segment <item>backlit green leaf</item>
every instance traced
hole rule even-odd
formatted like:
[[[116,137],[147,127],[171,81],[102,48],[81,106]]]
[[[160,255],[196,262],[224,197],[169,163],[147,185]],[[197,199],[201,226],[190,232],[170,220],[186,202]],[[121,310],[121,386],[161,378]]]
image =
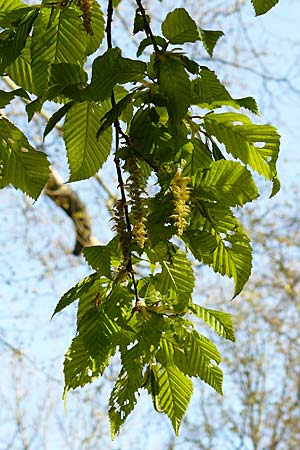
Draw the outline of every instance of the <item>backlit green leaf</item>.
[[[110,129],[103,132],[98,140],[96,137],[99,126],[100,118],[104,116],[108,109],[108,104],[99,105],[93,102],[75,103],[67,113],[64,128],[64,139],[66,144],[68,160],[71,174],[70,181],[78,180],[88,178],[93,175],[99,170],[110,154],[112,134]]]
[[[50,172],[49,167],[49,163],[45,154],[35,150],[29,143],[27,139],[22,132],[4,117],[0,117],[0,187],[2,188],[8,185],[12,184],[16,189],[20,189],[31,197],[37,199],[48,180]]]

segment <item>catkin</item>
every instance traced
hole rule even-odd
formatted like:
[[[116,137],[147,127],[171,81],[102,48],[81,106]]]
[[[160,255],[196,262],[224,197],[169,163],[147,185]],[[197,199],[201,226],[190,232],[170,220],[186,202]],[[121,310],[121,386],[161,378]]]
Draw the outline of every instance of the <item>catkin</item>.
[[[191,212],[190,207],[188,203],[190,198],[190,188],[187,186],[191,179],[188,177],[183,177],[180,171],[177,171],[171,182],[170,186],[173,196],[174,207],[174,211],[171,217],[174,221],[174,224],[177,229],[177,234],[181,237],[185,229],[188,224],[190,213]]]

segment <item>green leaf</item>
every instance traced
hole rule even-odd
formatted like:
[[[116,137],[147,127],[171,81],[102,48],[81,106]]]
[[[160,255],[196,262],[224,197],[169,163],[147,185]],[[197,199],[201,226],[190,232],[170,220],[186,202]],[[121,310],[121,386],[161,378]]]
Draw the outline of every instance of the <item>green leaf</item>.
[[[199,169],[194,176],[194,187],[193,196],[204,199],[208,199],[220,202],[220,204],[228,206],[242,206],[246,203],[252,201],[258,197],[258,191],[251,174],[247,169],[238,162],[223,160],[211,162],[209,168],[203,169]]]
[[[77,12],[71,9],[65,9],[57,11],[53,18],[50,17],[51,13],[50,9],[43,8],[38,18],[35,23],[32,36],[31,54],[32,58],[32,71],[35,88],[38,95],[43,95],[48,86],[50,74],[50,65],[62,63],[83,64],[86,58],[87,35],[82,26],[80,17]]]
[[[112,249],[110,243],[105,246],[100,246],[84,247],[84,256],[91,267],[99,273],[99,274],[111,279],[112,276],[111,271],[111,253]]]
[[[62,296],[57,305],[52,316],[52,317],[59,312],[75,301],[83,294],[89,290],[99,278],[98,273],[93,273],[83,279],[74,286],[67,292]]]
[[[219,335],[226,339],[230,340],[234,342],[235,340],[234,328],[232,319],[232,315],[227,313],[206,308],[196,304],[192,304],[190,307],[191,312],[201,319],[202,321],[206,323]]]
[[[3,108],[12,101],[15,97],[15,96],[19,96],[28,100],[29,100],[29,97],[27,93],[23,88],[19,88],[12,91],[8,92],[1,90],[0,91],[0,108]]]
[[[256,16],[264,14],[276,5],[279,1],[280,0],[251,0],[251,2],[255,10]]]
[[[214,271],[233,279],[235,284],[234,297],[239,294],[248,280],[251,272],[252,262],[252,253],[249,239],[242,227],[229,209],[221,205],[211,203],[206,205],[207,211],[202,203],[203,210],[208,216],[203,225],[203,229],[213,235],[218,244],[215,250],[211,253],[201,253],[201,247],[197,248],[191,246],[191,250],[196,258],[208,265],[212,267]],[[191,223],[191,229],[197,228],[192,216]]]
[[[45,154],[35,150],[29,143],[27,139],[22,132],[4,117],[0,117],[0,187],[3,188],[11,183],[16,189],[20,189],[31,197],[37,199],[48,180],[50,172],[49,167],[49,163]]]
[[[220,142],[225,144],[227,152],[231,153],[235,158],[250,166],[254,170],[268,179],[272,180],[276,173],[276,162],[278,157],[280,136],[272,125],[259,125],[253,124],[247,116],[236,113],[227,113],[217,114],[213,113],[205,115],[205,127],[208,134],[215,136]]]
[[[111,393],[109,404],[110,407],[108,412],[110,421],[111,433],[112,440],[114,439],[118,433],[122,424],[123,424],[128,416],[134,408],[137,402],[137,394],[143,383],[142,366],[135,364],[134,369],[129,372],[123,368],[121,370],[118,378]]]
[[[176,9],[167,14],[166,18],[162,24],[162,32],[164,36],[168,39],[171,44],[183,44],[187,42],[196,42],[199,38],[197,26],[195,22],[184,8],[176,8]]]
[[[203,45],[206,50],[211,57],[213,56],[214,49],[218,41],[225,34],[221,31],[206,30],[200,29],[199,29],[199,35]]]
[[[17,28],[9,34],[7,38],[2,44],[0,48],[0,73],[5,73],[6,69],[20,54],[25,45],[30,32],[33,25],[38,16],[39,12],[38,10],[31,10],[25,14]]]
[[[87,98],[101,101],[109,97],[115,85],[142,80],[145,76],[146,68],[146,64],[141,61],[121,57],[121,50],[118,48],[109,49],[109,50],[94,60],[92,70],[92,77],[91,84],[86,89]]]
[[[132,91],[134,92],[129,93],[118,102],[101,118],[101,125],[96,135],[97,139],[101,136],[103,132],[109,128],[115,122],[116,122],[128,106],[129,105],[131,104],[133,99],[136,94],[136,91]]]
[[[67,103],[54,113],[49,120],[45,128],[43,135],[43,140],[49,134],[56,125],[65,115],[73,105],[75,103],[72,101]]]
[[[90,25],[92,33],[87,34],[86,39],[87,44],[85,52],[87,56],[95,52],[99,48],[101,43],[103,40],[105,32],[105,23],[102,10],[97,0],[91,0],[92,5],[91,9],[90,20]],[[80,10],[80,16],[82,13]]]
[[[18,21],[24,14],[33,9],[27,5],[19,0],[0,0],[0,27],[3,28],[10,27],[13,22]]]
[[[31,93],[35,93],[32,79],[31,58],[31,37],[28,37],[26,43],[26,44],[21,53],[15,61],[7,67],[7,72],[10,78],[18,85],[23,87],[27,91]]]
[[[174,430],[177,436],[184,415],[187,409],[193,390],[193,385],[189,377],[185,375],[175,366],[161,367],[156,368],[156,377],[158,389],[158,402],[161,409],[170,419]]]
[[[159,61],[159,85],[161,93],[167,97],[167,105],[169,116],[176,121],[180,119],[186,114],[191,102],[191,94],[190,81],[182,62],[176,58],[173,58],[172,54],[165,54],[161,55]]]
[[[239,110],[241,106],[256,114],[259,115],[259,111],[255,100],[251,97],[236,99],[232,98],[225,86],[219,81],[214,71],[211,70],[204,66],[201,66],[200,76],[192,81],[191,86],[193,94],[193,102],[202,108],[213,109],[221,107],[225,105]]]
[[[137,50],[137,57],[141,56],[144,50],[149,46],[153,45],[153,41],[151,37],[146,37],[148,38],[143,39],[140,43]],[[156,44],[162,48],[162,49],[166,49],[166,48],[168,44],[166,40],[160,36],[156,36],[156,34],[154,37]]]
[[[191,263],[187,258],[187,257],[184,253],[177,249],[176,254],[171,252],[169,256],[161,254],[161,246],[157,245],[154,249],[159,259],[162,271],[153,277],[153,282],[159,292],[163,295],[170,299],[170,303],[174,306],[175,310],[180,312],[184,310],[189,302],[190,301],[194,286],[194,274]]]
[[[183,171],[183,176],[191,176],[196,173],[198,169],[208,168],[212,162],[212,158],[211,153],[207,145],[203,143],[200,139],[195,138],[191,140],[193,146],[191,149],[189,146],[189,154],[185,158],[186,163],[185,163]]]
[[[210,233],[206,231],[193,229],[189,229],[188,231],[184,232],[183,238],[185,242],[191,250],[194,255],[204,254],[208,253],[212,253],[217,247],[218,243],[215,237]]]
[[[221,369],[217,366],[221,361],[221,357],[216,347],[210,340],[193,330],[192,332],[187,331],[185,334],[184,350],[186,357],[187,373],[191,376],[197,376],[214,388],[222,396],[222,390],[223,374]]]
[[[99,105],[93,102],[75,103],[67,113],[64,126],[64,139],[66,144],[68,160],[71,172],[70,181],[75,181],[88,178],[95,174],[99,170],[110,154],[112,137],[111,130],[106,130],[97,140],[96,136],[98,131],[100,118],[104,116],[108,109],[108,104]]]

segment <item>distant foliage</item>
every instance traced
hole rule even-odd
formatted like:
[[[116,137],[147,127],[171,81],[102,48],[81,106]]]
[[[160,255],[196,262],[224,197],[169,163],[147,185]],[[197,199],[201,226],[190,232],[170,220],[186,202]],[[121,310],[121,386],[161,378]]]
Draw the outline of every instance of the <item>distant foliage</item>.
[[[249,97],[234,99],[212,70],[200,65],[189,57],[181,45],[200,41],[210,57],[223,31],[202,30],[184,8],[177,8],[167,14],[161,25],[161,35],[152,35],[151,19],[138,0],[135,17],[131,18],[133,33],[141,36],[136,59],[125,58],[126,42],[123,49],[113,47],[113,10],[119,2],[108,0],[106,22],[97,0],[43,1],[41,5],[29,6],[18,0],[0,0],[0,69],[2,76],[9,76],[20,88],[12,92],[0,91],[0,105],[3,109],[16,95],[28,99],[27,110],[29,122],[48,100],[60,105],[45,127],[44,138],[64,118],[64,136],[70,172],[70,182],[92,177],[113,152],[120,196],[115,205],[114,224],[115,236],[107,245],[86,248],[83,255],[95,272],[81,281],[62,297],[55,310],[54,315],[78,299],[77,332],[67,352],[64,365],[65,392],[91,382],[103,373],[113,355],[119,352],[122,367],[110,397],[109,412],[113,438],[137,403],[140,389],[146,389],[152,398],[155,409],[168,415],[177,434],[193,391],[192,377],[199,377],[222,395],[221,357],[215,345],[198,331],[190,318],[195,315],[225,339],[235,340],[230,314],[204,308],[193,302],[194,270],[190,256],[234,280],[234,297],[241,292],[251,273],[251,248],[249,239],[235,215],[233,208],[253,201],[259,194],[251,173],[257,173],[273,183],[272,196],[280,189],[275,167],[279,149],[279,135],[273,126],[254,124],[243,111],[259,114],[255,100]],[[0,121],[0,187],[11,184],[36,200],[49,178],[49,164],[45,154],[34,149],[20,130],[2,115]],[[274,6],[278,1],[251,1],[258,16]],[[90,83],[85,68],[86,58],[100,48],[100,55],[93,59]],[[156,183],[156,194],[149,190],[149,178]]]

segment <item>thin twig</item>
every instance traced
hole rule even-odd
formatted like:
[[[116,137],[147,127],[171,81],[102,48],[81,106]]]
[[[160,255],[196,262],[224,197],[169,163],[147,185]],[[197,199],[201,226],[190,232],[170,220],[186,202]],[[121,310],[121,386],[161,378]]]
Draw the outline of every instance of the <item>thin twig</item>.
[[[153,34],[147,18],[146,12],[142,4],[141,0],[136,0],[138,7],[143,18],[144,26],[145,31],[147,36],[151,39],[152,44],[156,54],[159,54],[159,49],[154,36]]]

